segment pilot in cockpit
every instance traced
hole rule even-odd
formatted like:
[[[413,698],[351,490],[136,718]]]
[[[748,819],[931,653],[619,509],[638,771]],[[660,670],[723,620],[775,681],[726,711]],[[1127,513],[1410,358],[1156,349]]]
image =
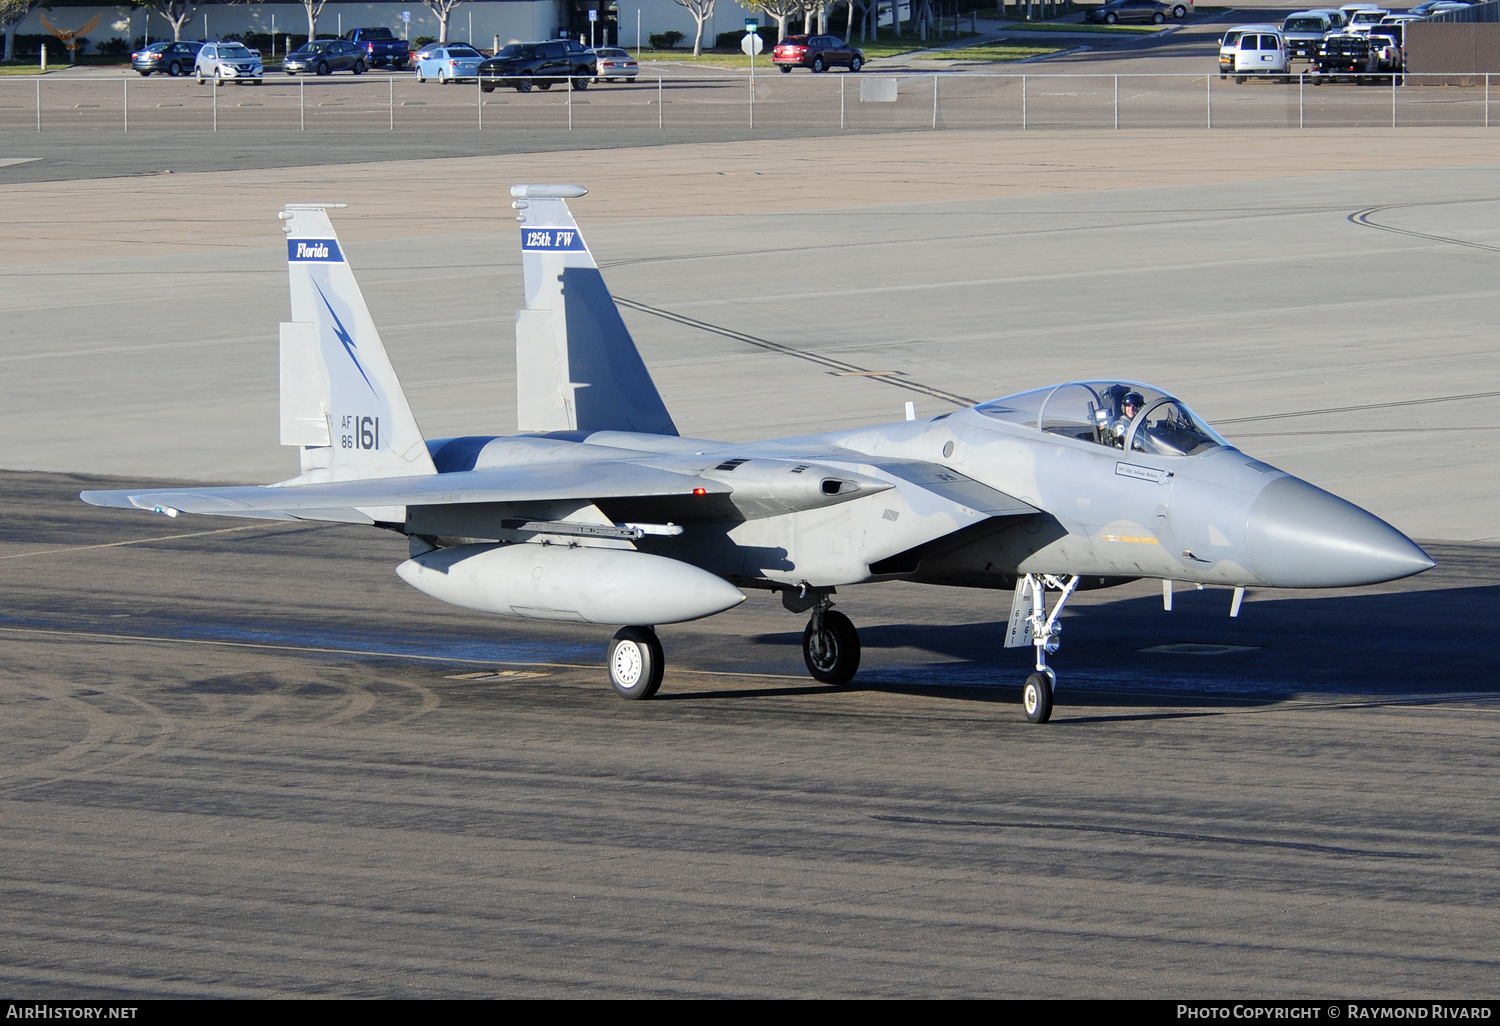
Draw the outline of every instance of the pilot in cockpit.
[[[1104,444],[1123,449],[1131,423],[1145,405],[1143,396],[1138,392],[1131,390],[1127,391],[1121,385],[1104,393],[1116,402],[1116,406],[1112,416],[1109,410],[1102,409],[1097,412],[1101,436],[1100,441]]]

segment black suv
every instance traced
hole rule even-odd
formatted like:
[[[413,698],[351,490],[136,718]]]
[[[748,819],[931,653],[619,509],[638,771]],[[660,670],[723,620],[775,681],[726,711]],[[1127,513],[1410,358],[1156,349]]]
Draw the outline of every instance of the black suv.
[[[497,86],[512,87],[524,93],[535,87],[544,90],[573,78],[573,89],[584,90],[597,72],[595,57],[580,44],[570,40],[552,40],[543,42],[508,44],[495,56],[480,63],[478,69],[480,87],[483,92],[493,92]]]

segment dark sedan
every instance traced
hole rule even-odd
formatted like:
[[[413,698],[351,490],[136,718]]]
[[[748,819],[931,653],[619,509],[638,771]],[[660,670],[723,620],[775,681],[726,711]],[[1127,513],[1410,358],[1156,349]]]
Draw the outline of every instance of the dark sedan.
[[[572,79],[574,90],[584,90],[598,73],[596,58],[578,43],[568,40],[552,40],[543,42],[509,44],[498,53],[478,65],[478,75],[481,91],[491,92],[498,87],[512,87],[521,92],[529,92],[534,87],[544,90]]]
[[[845,66],[852,72],[858,72],[865,62],[863,52],[846,44],[836,36],[826,35],[798,35],[787,37],[773,49],[772,61],[784,73],[789,73],[795,67],[806,67],[816,74],[834,66]]]
[[[366,70],[366,51],[349,41],[324,39],[309,42],[286,56],[283,62],[283,71],[290,75],[310,72],[319,75],[329,75],[335,71],[348,70],[358,76]]]
[[[154,72],[161,72],[173,77],[192,73],[198,53],[204,44],[200,42],[188,41],[175,42],[165,41],[150,44],[143,49],[131,54],[132,68],[146,78]]]
[[[1083,18],[1086,22],[1110,24],[1129,22],[1137,22],[1161,24],[1174,14],[1174,5],[1154,0],[1110,0],[1110,2],[1088,10]]]

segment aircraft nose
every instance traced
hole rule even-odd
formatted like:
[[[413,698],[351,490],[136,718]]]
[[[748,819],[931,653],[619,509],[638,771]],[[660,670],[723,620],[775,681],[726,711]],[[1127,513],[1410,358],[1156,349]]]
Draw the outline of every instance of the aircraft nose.
[[[1419,546],[1388,524],[1359,507],[1293,476],[1272,481],[1253,503],[1247,522],[1247,550],[1256,573],[1266,584],[1277,587],[1306,588],[1340,587],[1380,583],[1420,573],[1436,565]]]

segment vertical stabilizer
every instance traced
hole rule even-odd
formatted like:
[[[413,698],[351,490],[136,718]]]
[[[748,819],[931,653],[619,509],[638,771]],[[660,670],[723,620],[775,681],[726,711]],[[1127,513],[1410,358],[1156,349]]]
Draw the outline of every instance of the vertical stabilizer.
[[[578,185],[518,185],[511,190],[520,225],[527,308],[517,312],[518,429],[523,432],[612,430],[674,435],[678,433],[565,202],[588,191]]]
[[[324,204],[289,204],[281,214],[287,236],[292,322],[281,324],[282,442],[303,446],[303,476],[326,480],[388,477],[435,473],[434,465],[328,217]]]

